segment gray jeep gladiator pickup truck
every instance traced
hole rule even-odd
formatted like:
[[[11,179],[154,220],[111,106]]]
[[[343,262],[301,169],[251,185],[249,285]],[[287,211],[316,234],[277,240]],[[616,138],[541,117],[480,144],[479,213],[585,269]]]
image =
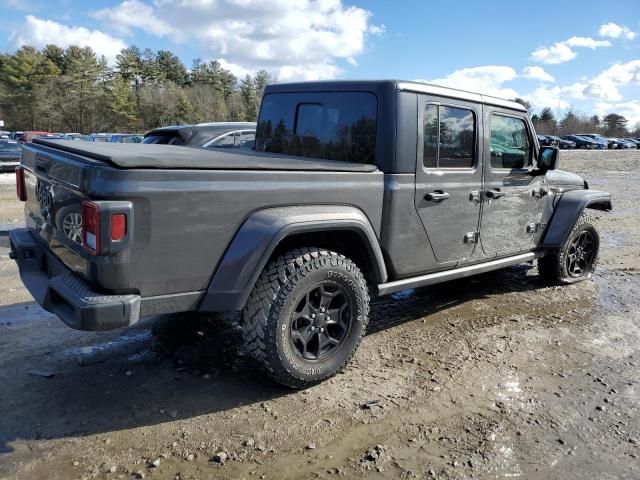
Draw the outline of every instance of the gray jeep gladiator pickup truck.
[[[481,273],[537,259],[540,274],[551,282],[570,283],[589,278],[598,260],[599,236],[592,217],[584,209],[611,210],[611,195],[589,189],[586,181],[576,175],[556,170],[558,149],[539,146],[528,114],[519,104],[482,95],[418,83],[393,81],[339,81],[272,85],[267,88],[260,109],[254,151],[216,151],[160,145],[87,143],[37,139],[26,145],[16,174],[18,195],[25,203],[27,228],[10,232],[11,255],[18,263],[22,280],[39,304],[75,329],[103,330],[134,325],[142,316],[185,311],[242,311],[242,325],[248,351],[274,380],[291,387],[304,387],[334,375],[348,362],[364,334],[368,319],[370,294],[382,295]],[[73,232],[65,231],[62,218],[73,211],[81,220]]]

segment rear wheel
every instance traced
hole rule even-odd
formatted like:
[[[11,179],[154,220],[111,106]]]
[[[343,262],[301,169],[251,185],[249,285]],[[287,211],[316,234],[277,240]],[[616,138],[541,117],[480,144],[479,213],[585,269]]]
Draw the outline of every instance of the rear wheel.
[[[596,225],[596,218],[584,212],[574,226],[565,243],[560,249],[550,251],[543,257],[538,260],[538,267],[540,275],[552,283],[567,284],[574,283],[591,278],[596,267],[599,254],[599,235]]]
[[[301,388],[315,384],[335,374],[343,368],[351,358],[364,334],[368,320],[369,298],[366,281],[357,266],[349,259],[337,253],[317,248],[303,248],[290,251],[270,263],[262,273],[251,294],[243,313],[242,323],[245,342],[249,353],[270,377],[288,387]]]

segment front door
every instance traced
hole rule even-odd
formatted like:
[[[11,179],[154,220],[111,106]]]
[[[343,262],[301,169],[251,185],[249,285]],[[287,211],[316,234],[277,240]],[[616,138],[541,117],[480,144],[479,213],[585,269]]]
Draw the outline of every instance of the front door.
[[[481,162],[483,146],[479,139],[483,138],[482,129],[482,106],[460,101],[452,101],[422,96],[419,105],[420,140],[418,146],[418,159],[416,171],[416,185],[415,204],[437,261],[444,266],[451,266],[463,261],[473,253],[477,241],[480,210],[482,174]]]
[[[483,252],[487,255],[508,255],[531,249],[538,226],[538,205],[544,190],[541,176],[531,176],[531,166],[534,160],[535,142],[526,114],[485,106],[485,127],[489,130],[485,142],[485,178],[483,190],[483,204],[480,235]]]

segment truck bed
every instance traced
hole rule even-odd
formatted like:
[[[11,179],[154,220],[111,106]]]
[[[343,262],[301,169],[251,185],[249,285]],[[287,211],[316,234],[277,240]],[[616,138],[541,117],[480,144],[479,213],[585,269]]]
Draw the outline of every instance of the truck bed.
[[[219,152],[181,146],[97,143],[38,139],[24,145],[22,159],[27,195],[25,206],[26,225],[36,241],[93,288],[109,294],[136,294],[144,298],[192,292],[196,296],[206,291],[216,267],[239,228],[255,212],[265,208],[313,205],[357,206],[367,217],[378,236],[380,232],[384,176],[375,166],[332,161],[300,159],[292,156]],[[81,205],[84,200],[131,203],[131,221],[128,246],[115,255],[92,255],[64,232],[65,217],[81,214]]]
[[[377,166],[364,164],[316,159],[243,150],[229,150],[185,147],[181,146],[149,144],[127,144],[100,142],[86,142],[35,138],[33,144],[110,163],[116,167],[125,169],[144,168],[177,169],[230,170],[324,171],[343,172],[374,172]]]

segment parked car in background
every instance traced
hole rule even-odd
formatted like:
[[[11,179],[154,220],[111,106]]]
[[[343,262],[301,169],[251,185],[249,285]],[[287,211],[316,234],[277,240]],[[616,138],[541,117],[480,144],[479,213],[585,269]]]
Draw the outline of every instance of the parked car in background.
[[[111,135],[112,134],[106,133],[93,133],[89,135],[88,140],[88,141],[93,142],[109,142]]]
[[[555,140],[557,143],[558,148],[563,149],[574,149],[576,148],[576,144],[575,142],[570,140],[566,140],[557,136],[549,135],[546,137]]]
[[[619,148],[619,142],[616,141],[616,139],[610,138],[605,137],[599,134],[593,134],[576,134],[581,136],[590,138],[595,141],[601,144],[606,144],[609,149]]]
[[[75,134],[74,134],[71,136],[66,137],[70,140],[77,141],[88,141],[89,139],[89,135]]]
[[[537,136],[539,144],[542,146],[558,146],[558,142],[553,136],[545,135],[540,135],[538,134]]]
[[[163,127],[151,130],[144,135],[143,144],[158,144],[181,145],[192,147],[217,148],[252,149],[255,141],[256,123],[252,122],[214,122],[192,125],[187,125]]]
[[[624,138],[624,140],[631,142],[635,145],[636,145],[636,148],[639,148],[640,146],[640,139],[632,138]]]
[[[576,148],[581,149],[595,149],[600,148],[600,144],[596,143],[592,138],[576,135],[566,135],[561,137],[562,139],[571,141],[576,144]]]
[[[16,140],[25,133],[23,132],[25,131],[13,131],[12,133],[11,131],[10,137],[11,139]]]
[[[19,164],[22,151],[20,143],[11,139],[0,139],[0,172],[7,171],[13,171]]]
[[[614,140],[619,144],[618,148],[623,149],[634,149],[637,147],[636,146],[635,142],[633,142],[627,139],[621,138],[616,138],[612,139]]]
[[[145,136],[138,134],[114,134],[110,136],[109,142],[116,143],[141,143]]]
[[[36,137],[45,136],[49,136],[53,135],[49,132],[43,131],[25,131],[15,138],[18,141],[22,143],[30,142]]]

